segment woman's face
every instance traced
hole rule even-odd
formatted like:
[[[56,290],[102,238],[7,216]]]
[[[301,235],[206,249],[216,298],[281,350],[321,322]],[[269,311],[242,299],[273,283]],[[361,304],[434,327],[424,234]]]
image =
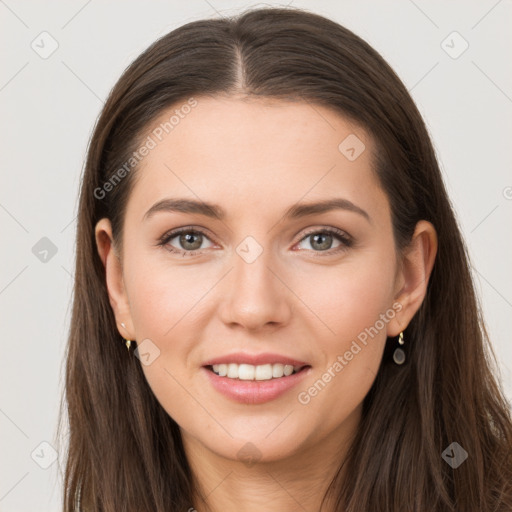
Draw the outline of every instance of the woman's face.
[[[343,439],[354,432],[360,417],[362,402],[377,374],[387,336],[398,336],[402,320],[396,300],[404,282],[397,265],[388,200],[372,170],[371,157],[374,145],[366,133],[327,108],[307,103],[198,96],[194,108],[172,107],[154,123],[145,142],[150,149],[143,158],[127,206],[123,230],[122,271],[112,261],[107,266],[109,289],[117,321],[127,326],[120,333],[137,341],[142,369],[158,401],[180,427],[186,444],[194,444],[229,459],[279,460],[329,439]],[[208,365],[212,361],[234,365],[215,368],[236,378],[215,375]],[[281,376],[287,362],[303,369],[290,376]],[[310,204],[337,200],[333,208],[304,208]],[[172,128],[161,129],[177,109],[180,113]],[[187,208],[173,209],[171,201],[189,200]],[[216,205],[214,214],[205,207],[206,203]],[[183,228],[182,235],[169,232]]]

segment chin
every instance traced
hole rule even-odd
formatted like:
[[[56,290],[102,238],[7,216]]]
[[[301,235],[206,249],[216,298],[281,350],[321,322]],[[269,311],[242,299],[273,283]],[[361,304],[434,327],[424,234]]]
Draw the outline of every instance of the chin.
[[[215,423],[217,428],[213,429],[212,425],[207,425],[211,428],[205,430],[190,432],[196,440],[207,449],[221,457],[235,461],[240,461],[249,467],[257,463],[273,462],[285,459],[297,453],[309,436],[290,422],[291,418],[283,420],[282,414],[279,418],[246,418],[242,421],[229,422],[225,421],[221,423],[229,433]]]

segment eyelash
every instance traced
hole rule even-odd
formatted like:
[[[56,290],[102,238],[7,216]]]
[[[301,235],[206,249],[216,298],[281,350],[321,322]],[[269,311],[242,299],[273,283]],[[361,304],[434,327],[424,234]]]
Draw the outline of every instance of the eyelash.
[[[337,248],[324,251],[311,251],[320,257],[336,254],[340,252],[345,251],[353,245],[353,240],[344,232],[336,228],[326,228],[324,229],[313,229],[305,233],[304,236],[296,243],[300,243],[308,237],[314,234],[327,234],[332,235],[340,241],[341,245]],[[208,234],[202,230],[190,227],[185,227],[165,233],[159,240],[157,245],[166,248],[169,252],[189,257],[201,254],[202,250],[186,251],[181,251],[167,244],[173,239],[180,234],[187,233],[200,234],[208,238]]]

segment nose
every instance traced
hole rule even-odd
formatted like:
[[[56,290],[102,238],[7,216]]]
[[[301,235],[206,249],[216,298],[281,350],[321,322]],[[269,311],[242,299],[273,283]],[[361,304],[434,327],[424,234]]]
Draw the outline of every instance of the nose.
[[[232,327],[237,325],[249,330],[254,331],[271,326],[276,328],[289,322],[291,316],[293,295],[287,287],[284,273],[276,261],[268,251],[263,251],[254,261],[246,260],[237,253],[233,254],[233,268],[223,281],[223,299],[219,311],[222,321]]]

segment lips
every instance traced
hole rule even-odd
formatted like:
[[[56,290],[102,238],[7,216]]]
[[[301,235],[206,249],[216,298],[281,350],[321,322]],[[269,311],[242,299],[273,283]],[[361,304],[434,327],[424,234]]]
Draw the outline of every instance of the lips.
[[[202,367],[202,373],[213,388],[225,397],[239,403],[251,405],[262,404],[276,399],[293,388],[311,372],[311,365],[303,361],[278,354],[267,353],[254,355],[239,353],[234,353],[208,360]],[[267,375],[262,376],[265,380],[255,380],[245,380],[248,374],[244,374],[244,378],[233,378],[215,373],[213,369],[214,364],[218,370],[218,366],[227,367],[251,365],[257,368],[273,365],[275,372],[275,367],[282,365],[289,368],[285,375],[276,378],[271,378]],[[293,373],[289,373],[293,368]]]
[[[298,372],[288,376],[264,381],[231,379],[227,377],[222,377],[205,368],[201,368],[202,374],[205,378],[205,382],[210,384],[212,388],[229,400],[235,402],[242,404],[253,405],[261,404],[275,400],[290,391],[300,383],[312,370],[310,366],[307,366]]]

